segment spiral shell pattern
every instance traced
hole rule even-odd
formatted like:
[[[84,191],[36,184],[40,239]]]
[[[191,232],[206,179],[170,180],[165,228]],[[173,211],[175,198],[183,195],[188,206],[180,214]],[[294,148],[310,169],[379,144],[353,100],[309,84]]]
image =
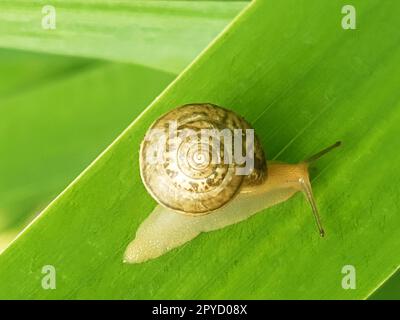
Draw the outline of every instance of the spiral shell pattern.
[[[141,145],[140,154],[140,170],[142,179],[146,188],[156,201],[169,208],[182,213],[193,215],[200,215],[208,213],[221,207],[237,194],[242,184],[254,184],[261,183],[265,178],[267,172],[264,153],[258,140],[255,136],[254,151],[254,169],[246,176],[234,174],[238,164],[234,161],[224,161],[227,155],[224,151],[227,147],[223,138],[216,144],[202,134],[204,129],[218,130],[251,129],[250,125],[241,117],[229,110],[210,104],[189,104],[174,109],[155,121],[149,129]],[[171,136],[171,126],[175,122],[175,126]],[[243,144],[247,141],[243,138]],[[153,160],[149,161],[150,156]]]

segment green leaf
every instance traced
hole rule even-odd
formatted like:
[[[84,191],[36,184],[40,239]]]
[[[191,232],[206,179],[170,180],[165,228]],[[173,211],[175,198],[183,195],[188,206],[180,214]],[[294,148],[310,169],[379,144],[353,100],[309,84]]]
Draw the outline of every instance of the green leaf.
[[[42,115],[35,113],[34,109],[39,104],[38,111],[48,114],[47,110],[56,110],[55,116],[64,117],[59,108],[54,109],[52,100],[57,101],[60,97],[53,98],[52,89],[47,94],[49,99],[38,101],[28,95],[25,103],[32,106],[32,117],[29,112],[16,121],[10,121],[9,110],[5,111],[1,116],[9,124],[3,132],[0,142],[7,157],[3,157],[3,169],[5,179],[1,180],[0,189],[0,248],[8,243],[14,235],[26,222],[26,216],[33,216],[75,176],[83,169],[85,164],[97,154],[106,144],[103,139],[108,135],[108,131],[112,128],[117,132],[122,129],[121,120],[116,117],[111,117],[103,131],[105,136],[86,136],[90,133],[86,130],[80,133],[86,144],[74,143],[74,155],[68,154],[68,147],[63,149],[55,147],[53,143],[44,143],[38,148],[28,140],[14,139],[16,132],[20,132],[19,126],[23,127],[25,132],[40,132],[42,121],[35,118],[43,119]],[[2,76],[0,80],[0,96],[20,95],[37,87],[46,85],[53,80],[59,81],[62,77],[67,78],[74,72],[81,72],[81,69],[94,68],[99,62],[88,60],[2,49],[0,53],[0,72]],[[63,120],[53,132],[48,132],[50,136],[40,133],[41,137],[46,141],[52,141],[56,136],[58,145],[72,145],[71,137],[59,134],[65,129],[75,124],[71,123],[76,116],[78,122],[85,119],[81,115],[81,111],[88,109],[81,106],[77,108],[68,108],[70,117]],[[37,4],[29,4],[21,2],[13,2],[9,8],[3,12],[6,17],[5,21],[6,27],[3,31],[7,31],[14,19],[23,21],[25,27],[28,13],[19,11],[26,6],[30,8],[42,8]],[[55,149],[59,154],[57,164],[60,173],[55,177],[47,175],[48,162],[35,160],[41,158],[48,154],[55,154]],[[145,81],[143,90],[139,90],[139,100],[142,92],[146,94],[153,89],[160,90],[165,83],[164,75],[160,73],[161,77],[159,82],[154,76],[150,81]],[[107,12],[108,8],[101,8],[97,6],[112,5],[114,10],[118,9],[114,4],[99,1],[90,3],[85,10],[91,14],[90,9],[95,5],[97,10],[102,10]],[[165,12],[158,12],[157,5],[164,9],[166,5],[153,2],[149,5],[161,15],[169,14]],[[98,73],[100,85],[106,87],[103,74]],[[8,103],[3,103],[10,111],[15,108],[13,103]],[[10,9],[18,9],[18,15],[9,16]],[[148,24],[154,21],[154,15],[146,15],[149,20],[144,22]],[[32,37],[32,33],[23,28],[22,35]],[[86,6],[88,2],[82,4],[76,2],[74,7]],[[135,12],[141,7],[139,1],[134,8]],[[135,100],[134,92],[130,92],[130,99]],[[33,161],[37,161],[35,165],[25,165]],[[11,153],[8,146],[15,146]],[[102,119],[102,108],[98,118]],[[143,76],[139,70],[137,77]],[[63,100],[70,102],[67,96]],[[56,161],[54,155],[50,161]],[[86,92],[79,92],[80,97]],[[128,107],[121,109],[128,112]],[[128,5],[121,2],[120,6]],[[5,1],[1,5],[8,5]],[[209,6],[210,10],[216,6]],[[137,113],[142,109],[137,108]],[[24,159],[22,164],[19,159]],[[180,61],[183,65],[186,61]],[[39,17],[35,11],[35,16]]]
[[[323,3],[318,0],[254,1],[208,50],[198,59],[157,99],[76,179],[0,257],[0,298],[124,298],[138,299],[161,298],[190,298],[194,299],[229,298],[365,298],[390,275],[400,262],[398,228],[400,221],[398,206],[400,176],[396,167],[400,160],[399,124],[400,36],[394,31],[400,28],[400,5],[397,1],[355,0],[358,25],[356,30],[342,30],[341,23],[343,1],[335,0]],[[137,265],[122,265],[123,252],[139,225],[156,205],[140,181],[138,165],[138,148],[146,128],[161,114],[179,104],[207,101],[229,107],[245,116],[253,124],[270,158],[293,162],[300,160],[340,138],[344,143],[343,148],[320,161],[313,176],[313,186],[328,236],[321,240],[316,231],[308,205],[300,195],[236,225],[200,236],[186,245],[152,261]],[[51,264],[57,269],[57,290],[43,290],[40,285],[42,266]],[[351,264],[357,269],[357,290],[344,290],[341,286],[343,266]]]
[[[15,94],[20,94],[25,91],[31,90],[48,82],[58,77],[75,72],[79,72],[80,69],[88,67],[93,61],[84,59],[40,54],[29,52],[25,52],[14,50],[0,49],[0,99]]]
[[[173,75],[139,66],[98,62],[93,61],[77,68],[74,63],[65,58],[57,57],[14,53],[13,57],[19,57],[15,62],[24,62],[18,65],[27,69],[32,65],[31,78],[22,78],[26,85],[36,77],[34,87],[18,86],[20,94],[13,94],[1,100],[0,117],[2,121],[0,128],[0,149],[3,155],[0,159],[0,232],[13,231],[24,225],[27,217],[35,215],[89,164],[157,95],[174,77]],[[6,233],[4,243],[8,242],[10,235]],[[36,68],[41,71],[35,73]],[[65,68],[70,65],[70,69]]]
[[[51,5],[56,9],[56,30],[46,30],[42,28],[42,8],[50,3],[44,0],[31,2],[16,0],[0,2],[0,46],[4,47],[67,55],[104,59],[139,64],[174,73],[182,70],[245,6],[248,2],[206,1],[128,1],[96,0],[87,1],[77,0],[57,0],[51,1]]]
[[[127,124],[117,117],[110,117],[103,135],[87,137],[88,130],[81,131],[82,139],[88,144],[74,143],[74,155],[54,146],[54,143],[43,143],[39,149],[29,141],[21,139],[13,139],[16,132],[21,133],[19,126],[23,127],[24,132],[39,132],[43,140],[50,141],[56,137],[58,145],[72,145],[71,137],[61,134],[64,129],[74,125],[72,121],[84,120],[80,112],[86,107],[68,108],[69,117],[63,119],[48,137],[39,129],[48,120],[36,112],[36,105],[39,104],[38,111],[48,114],[47,110],[56,110],[55,116],[64,116],[59,107],[54,109],[54,102],[61,98],[69,103],[68,93],[58,97],[53,95],[50,88],[49,98],[38,102],[36,98],[31,99],[28,94],[25,103],[31,106],[32,114],[28,113],[15,121],[10,121],[9,110],[0,115],[9,123],[0,139],[0,145],[15,146],[11,153],[8,147],[3,150],[8,157],[2,162],[11,166],[3,166],[3,171],[7,173],[0,185],[0,245],[6,244],[19,227],[24,224],[27,216],[33,216],[79,172],[83,169],[85,164],[106,146],[104,137],[110,138],[108,131],[113,128],[114,135]],[[59,1],[51,4],[56,5],[56,9],[62,9],[59,17],[64,18],[64,10],[71,10],[84,16],[85,26],[89,28],[85,34],[98,42],[99,36],[107,38],[119,34],[113,40],[121,47],[121,29],[104,30],[104,21],[111,23],[123,13],[131,18],[139,17],[140,21],[128,26],[117,24],[118,28],[125,28],[126,37],[130,37],[128,29],[136,28],[138,22],[141,26],[134,32],[141,33],[146,38],[151,30],[153,39],[159,32],[166,33],[155,28],[148,28],[160,15],[159,22],[169,21],[177,14],[187,21],[191,15],[196,23],[199,9],[203,14],[208,10],[217,11],[206,15],[216,23],[208,24],[204,34],[199,34],[200,30],[194,31],[196,43],[192,43],[192,48],[209,37],[211,28],[215,27],[236,10],[242,5],[226,3],[223,8],[217,4],[204,5],[152,2],[142,3],[98,1],[84,2]],[[70,77],[72,73],[79,73],[88,68],[94,68],[99,65],[99,61],[2,49],[0,53],[0,98],[23,93],[48,84],[52,81]],[[87,39],[78,34],[82,32],[75,23],[79,15],[73,17],[73,26],[62,25],[63,34],[53,31],[37,30],[37,24],[42,16],[40,10],[46,3],[28,3],[23,1],[1,2],[4,27],[0,33],[0,39],[6,47],[10,45],[7,41],[12,37],[20,43],[17,47],[27,48],[39,51],[52,52],[55,46],[58,53],[71,53],[70,50],[82,50],[82,45]],[[130,99],[141,102],[142,96],[153,90],[152,98],[166,85],[165,78],[166,74],[161,73],[160,81],[155,77],[144,82],[143,90],[139,89],[139,98],[135,98],[135,92],[129,92]],[[49,163],[36,160],[49,153],[54,154],[59,151],[57,165],[64,167],[57,176],[51,178],[53,182],[50,187],[46,170]],[[154,44],[151,52],[146,53],[145,59],[158,62],[160,51],[167,50],[173,55],[175,51],[164,46],[178,43],[167,44],[161,42]],[[184,66],[188,61],[187,50],[180,49],[184,54],[174,56],[176,63]],[[103,74],[97,73],[100,86],[107,87]],[[71,36],[81,41],[75,49],[71,46]],[[89,48],[96,56],[105,52],[93,46]],[[128,56],[128,61],[135,61],[136,55],[131,56],[129,50],[121,53]],[[36,161],[37,165],[26,166],[25,164],[14,165],[21,162],[20,158],[27,163]],[[187,27],[183,33],[177,34],[177,38],[188,35],[191,31]],[[2,104],[13,110],[15,106],[11,103],[7,104],[3,100]],[[106,119],[100,108],[98,118]],[[144,104],[135,108],[137,113],[144,108]],[[120,112],[127,112],[129,107],[124,105]],[[138,80],[142,75],[142,68],[137,74]],[[132,80],[132,74],[124,80]],[[35,177],[33,182],[31,176],[33,171]],[[14,229],[10,232],[5,233],[9,228]],[[54,155],[50,161],[56,161]],[[86,93],[79,92],[80,97]],[[29,154],[22,150],[30,150]],[[46,38],[46,44],[41,37]],[[154,75],[154,71],[147,71]],[[112,52],[119,54],[118,50]],[[68,50],[63,50],[66,45]],[[164,65],[164,69],[170,68]],[[72,160],[67,156],[73,156]]]
[[[368,298],[368,299],[373,300],[399,300],[400,298],[400,276],[399,267],[397,267],[395,272],[392,274],[379,286],[376,289]]]

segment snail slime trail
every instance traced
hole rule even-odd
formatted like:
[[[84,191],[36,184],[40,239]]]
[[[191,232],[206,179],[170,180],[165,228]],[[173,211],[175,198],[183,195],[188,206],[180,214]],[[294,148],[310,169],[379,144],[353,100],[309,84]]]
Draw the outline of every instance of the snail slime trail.
[[[313,195],[308,172],[309,165],[330,150],[340,145],[340,141],[302,162],[295,164],[268,161],[268,166],[260,142],[254,134],[252,146],[252,166],[245,176],[240,174],[238,168],[243,168],[244,161],[238,157],[230,157],[228,161],[193,161],[193,159],[211,160],[216,152],[219,159],[227,159],[226,150],[231,150],[228,140],[219,135],[217,143],[211,143],[208,153],[204,153],[205,148],[199,147],[211,140],[203,140],[198,133],[204,129],[216,130],[227,129],[231,132],[241,129],[247,134],[251,128],[243,118],[229,110],[210,104],[191,104],[174,109],[155,121],[148,131],[161,133],[166,123],[172,120],[177,121],[177,132],[190,128],[191,132],[189,136],[170,142],[167,149],[156,145],[166,139],[160,139],[160,135],[147,135],[141,145],[140,156],[140,172],[143,183],[152,197],[159,203],[138,228],[134,239],[128,246],[124,255],[124,263],[139,263],[159,257],[167,252],[188,242],[202,233],[220,229],[242,221],[265,209],[288,199],[301,190],[310,204],[320,235],[324,236],[324,232]],[[242,139],[234,146],[244,150],[248,145],[248,139]],[[148,153],[156,156],[159,161],[149,161]],[[202,155],[197,155],[202,150]]]

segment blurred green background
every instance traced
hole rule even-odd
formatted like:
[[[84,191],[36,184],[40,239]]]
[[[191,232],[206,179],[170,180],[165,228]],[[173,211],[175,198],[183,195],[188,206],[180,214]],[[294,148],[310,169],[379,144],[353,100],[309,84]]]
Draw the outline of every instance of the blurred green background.
[[[3,49],[0,51],[1,59],[0,71],[2,84],[0,94],[1,103],[0,112],[1,123],[0,130],[0,147],[2,155],[0,161],[0,248],[8,243],[10,239],[56,196],[104,149],[116,138],[174,77],[172,74],[139,66],[31,53]]]

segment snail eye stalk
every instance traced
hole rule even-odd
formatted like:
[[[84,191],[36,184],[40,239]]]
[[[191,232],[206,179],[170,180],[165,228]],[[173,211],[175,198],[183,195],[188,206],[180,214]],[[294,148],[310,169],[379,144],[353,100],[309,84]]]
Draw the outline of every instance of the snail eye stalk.
[[[302,188],[302,191],[306,197],[311,206],[314,217],[321,237],[324,237],[325,233],[324,229],[323,228],[318,210],[309,180],[307,178],[307,182],[303,177],[299,181]]]
[[[301,187],[302,191],[306,197],[311,206],[314,217],[321,237],[324,237],[325,233],[323,228],[318,210],[312,190],[311,184],[309,180],[308,173],[307,176],[299,180]],[[342,141],[337,141],[337,142],[306,159],[304,162],[307,166],[314,162],[332,150],[340,146]]]
[[[341,141],[337,141],[337,142],[330,146],[326,148],[311,156],[305,160],[304,161],[304,162],[309,164],[316,161],[317,160],[332,150],[340,146],[341,145]]]

